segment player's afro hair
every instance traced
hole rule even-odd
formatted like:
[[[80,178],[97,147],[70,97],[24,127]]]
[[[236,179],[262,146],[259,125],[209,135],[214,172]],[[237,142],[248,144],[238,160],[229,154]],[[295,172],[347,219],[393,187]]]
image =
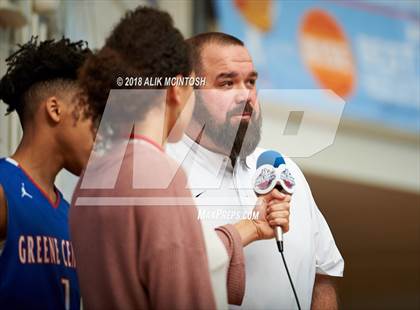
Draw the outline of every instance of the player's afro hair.
[[[25,44],[19,46],[18,50],[6,59],[7,67],[7,72],[0,81],[0,98],[8,105],[7,112],[17,111],[20,117],[27,103],[24,99],[26,94],[32,87],[41,83],[46,83],[58,80],[63,81],[72,81],[77,80],[78,70],[82,65],[87,57],[91,52],[84,41],[72,42],[69,39],[63,38],[59,40],[49,40],[38,43],[38,37],[32,37],[30,41]]]

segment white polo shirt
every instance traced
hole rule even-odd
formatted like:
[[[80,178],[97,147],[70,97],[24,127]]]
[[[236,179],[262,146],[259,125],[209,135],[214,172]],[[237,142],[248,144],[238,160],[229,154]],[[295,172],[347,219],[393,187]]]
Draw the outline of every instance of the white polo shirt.
[[[248,168],[237,164],[233,170],[229,157],[209,151],[197,144],[185,135],[181,142],[167,145],[167,153],[180,163],[187,173],[190,188],[196,202],[201,220],[212,227],[236,222],[251,212],[254,207],[257,198],[253,190],[252,181],[256,168],[256,162],[259,155],[265,150],[258,147],[246,160]],[[314,281],[316,273],[339,277],[343,276],[344,262],[337,248],[330,230],[323,216],[319,210],[312,196],[308,183],[298,166],[289,158],[285,158],[286,164],[296,182],[294,193],[291,200],[290,229],[284,236],[284,253],[300,302],[302,309],[310,309]],[[246,278],[246,289],[242,308],[251,310],[262,309],[298,309],[281,258],[274,240],[263,240],[252,243],[245,248]],[[229,306],[233,309],[238,307]]]

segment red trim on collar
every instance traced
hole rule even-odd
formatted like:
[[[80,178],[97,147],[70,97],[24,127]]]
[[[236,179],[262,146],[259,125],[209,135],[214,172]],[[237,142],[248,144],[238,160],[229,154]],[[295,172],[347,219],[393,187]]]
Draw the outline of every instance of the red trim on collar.
[[[142,140],[152,145],[157,148],[162,152],[164,153],[165,151],[160,144],[157,143],[157,142],[146,136],[144,135],[131,133],[130,138],[132,140]]]
[[[61,201],[61,197],[56,187],[54,185],[54,190],[56,194],[56,199],[55,203],[49,198],[47,194],[36,182],[23,168],[19,163],[18,166],[27,177],[33,184],[41,193],[48,201],[53,208],[56,209],[59,205]]]

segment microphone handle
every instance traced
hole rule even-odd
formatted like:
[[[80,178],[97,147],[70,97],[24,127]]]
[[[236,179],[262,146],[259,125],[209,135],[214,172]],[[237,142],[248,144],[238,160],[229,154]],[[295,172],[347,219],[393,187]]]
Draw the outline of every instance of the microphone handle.
[[[281,226],[277,226],[274,228],[275,236],[275,237],[277,245],[279,252],[283,252],[283,233],[282,228]]]
[[[282,253],[284,249],[283,244],[283,231],[281,226],[276,226],[274,229],[276,242],[279,252],[281,252]],[[279,185],[278,184],[275,188],[282,192],[287,194],[287,192],[283,190],[283,188]]]
[[[281,226],[276,226],[274,229],[276,242],[279,252],[283,252],[284,249],[283,244],[283,231]],[[279,190],[281,192],[287,194],[287,193],[278,183],[275,188]]]

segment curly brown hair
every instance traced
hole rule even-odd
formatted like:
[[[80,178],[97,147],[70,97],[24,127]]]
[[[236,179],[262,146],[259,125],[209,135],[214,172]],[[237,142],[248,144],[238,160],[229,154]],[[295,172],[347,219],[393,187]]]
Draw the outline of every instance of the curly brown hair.
[[[49,93],[63,90],[76,84],[77,80],[78,71],[86,59],[91,53],[86,42],[82,41],[73,42],[66,38],[58,40],[49,40],[38,42],[38,37],[32,37],[26,44],[20,45],[18,50],[6,59],[7,71],[0,81],[0,98],[8,106],[7,111],[9,113],[17,111],[23,127],[25,120],[32,116],[38,102]]]
[[[114,28],[107,40],[104,47],[87,60],[80,73],[80,80],[85,89],[92,114],[96,120],[103,114],[108,98],[111,89],[120,89],[125,87],[117,86],[117,77],[132,77],[151,78],[160,77],[164,79],[168,77],[174,77],[178,75],[189,76],[192,70],[189,48],[179,30],[174,27],[173,21],[168,13],[151,8],[141,6],[127,13]],[[121,109],[120,113],[133,116],[138,120],[153,106],[153,100],[142,100],[141,106],[137,105],[135,112],[129,104],[121,103],[119,107]],[[164,86],[154,87],[154,89],[165,88]],[[148,88],[143,86],[138,88]]]

